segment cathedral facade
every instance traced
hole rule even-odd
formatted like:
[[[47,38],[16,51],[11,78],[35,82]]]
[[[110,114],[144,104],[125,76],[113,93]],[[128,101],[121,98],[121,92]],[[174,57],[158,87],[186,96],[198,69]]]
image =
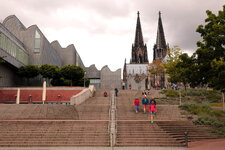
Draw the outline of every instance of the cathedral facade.
[[[155,85],[162,87],[164,87],[165,83],[164,83],[166,79],[164,79],[165,75],[166,74],[155,74],[152,72],[150,72],[150,70],[155,68],[154,63],[152,63],[156,60],[158,60],[161,62],[164,60],[167,55],[168,48],[168,44],[167,46],[165,38],[162,24],[161,13],[159,12],[158,26],[156,42],[153,49],[153,61],[150,65],[149,62],[147,48],[146,44],[144,43],[142,30],[141,25],[140,17],[140,13],[138,11],[137,16],[137,20],[134,43],[132,44],[131,57],[130,63],[126,63],[126,58],[125,60],[123,72],[123,80],[126,84],[127,90],[128,88],[137,90],[150,89],[151,87],[155,87]]]
[[[125,59],[123,74],[123,80],[126,84],[127,90],[128,88],[133,89],[142,90],[147,88],[148,82],[148,70],[147,72],[149,62],[148,59],[147,47],[145,43],[144,43],[141,25],[140,18],[140,14],[138,11],[137,16],[137,21],[135,35],[135,39],[133,44],[132,45],[131,59],[129,64],[126,63],[126,61]]]

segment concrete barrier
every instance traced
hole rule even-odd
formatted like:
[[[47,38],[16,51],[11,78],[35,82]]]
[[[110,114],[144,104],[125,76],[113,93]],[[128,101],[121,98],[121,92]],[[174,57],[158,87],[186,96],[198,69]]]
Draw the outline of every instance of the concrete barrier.
[[[75,95],[70,98],[70,105],[78,105],[82,103],[89,98],[93,96],[96,90],[94,86],[92,85],[90,85],[89,88],[86,88],[76,95]]]

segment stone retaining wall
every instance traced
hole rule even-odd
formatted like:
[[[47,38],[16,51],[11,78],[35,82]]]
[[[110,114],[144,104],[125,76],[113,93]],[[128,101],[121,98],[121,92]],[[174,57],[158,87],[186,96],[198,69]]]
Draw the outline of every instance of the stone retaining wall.
[[[89,88],[87,88],[83,90],[79,93],[78,94],[71,97],[70,101],[70,105],[78,105],[82,103],[89,98],[93,96],[96,90],[94,86],[92,85],[90,85]]]

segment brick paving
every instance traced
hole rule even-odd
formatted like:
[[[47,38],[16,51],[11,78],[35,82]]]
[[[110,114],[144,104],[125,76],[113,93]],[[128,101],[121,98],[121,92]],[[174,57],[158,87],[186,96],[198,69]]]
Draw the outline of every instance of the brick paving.
[[[26,147],[20,148],[16,147],[4,148],[6,147],[2,148],[0,146],[0,150],[184,150],[187,148],[175,147],[114,147],[113,149],[110,147],[34,147],[24,148]]]

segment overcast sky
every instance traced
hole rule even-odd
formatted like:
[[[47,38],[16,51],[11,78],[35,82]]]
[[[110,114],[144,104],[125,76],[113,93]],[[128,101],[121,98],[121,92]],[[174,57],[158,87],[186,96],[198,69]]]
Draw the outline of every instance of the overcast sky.
[[[128,63],[131,57],[131,47],[134,42],[137,17],[137,11],[140,11],[140,17],[144,41],[147,45],[148,55],[150,61],[152,61],[153,56],[153,46],[156,42],[156,38],[158,18],[158,12],[161,11],[162,15],[162,19],[166,41],[172,47],[177,44],[182,49],[191,54],[196,50],[196,41],[201,40],[200,36],[195,31],[198,26],[199,25],[204,23],[204,19],[207,17],[205,11],[208,9],[217,14],[218,10],[222,10],[222,6],[225,4],[225,0],[0,0],[0,21],[2,22],[8,15],[16,15],[27,28],[35,23],[50,42],[58,40],[62,47],[66,47],[71,44],[74,44],[83,61],[84,65],[87,67],[94,63],[99,70],[105,65],[108,65],[112,71],[123,67],[125,57]]]

